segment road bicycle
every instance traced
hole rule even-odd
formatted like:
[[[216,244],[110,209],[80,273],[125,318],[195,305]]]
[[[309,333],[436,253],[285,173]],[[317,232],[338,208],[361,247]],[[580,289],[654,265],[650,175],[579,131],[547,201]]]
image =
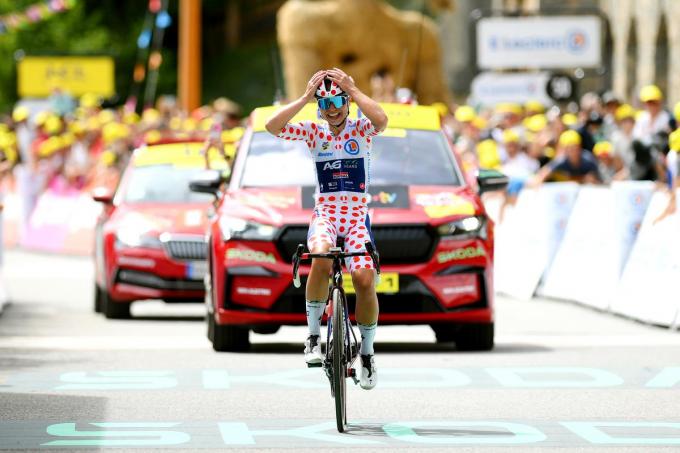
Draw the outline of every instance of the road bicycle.
[[[326,312],[328,316],[326,349],[325,358],[322,364],[315,366],[322,366],[330,382],[331,394],[335,401],[336,424],[339,432],[345,432],[347,425],[346,402],[346,379],[351,378],[356,386],[359,382],[354,364],[358,355],[359,345],[349,315],[347,300],[343,287],[342,268],[342,261],[346,258],[361,256],[371,256],[379,279],[380,274],[379,255],[371,242],[365,242],[365,252],[344,253],[341,247],[331,247],[327,253],[314,254],[310,253],[304,253],[304,245],[299,244],[293,259],[293,281],[296,288],[301,286],[298,270],[301,261],[313,259],[329,259],[333,261],[331,281]]]

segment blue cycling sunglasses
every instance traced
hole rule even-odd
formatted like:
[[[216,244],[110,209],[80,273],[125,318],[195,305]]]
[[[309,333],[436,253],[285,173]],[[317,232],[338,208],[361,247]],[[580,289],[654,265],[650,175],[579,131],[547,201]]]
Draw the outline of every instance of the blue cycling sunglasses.
[[[336,108],[340,108],[345,105],[349,101],[347,96],[338,95],[340,96],[335,96],[328,98],[324,98],[318,99],[318,104],[319,108],[325,110],[329,108],[332,103]]]

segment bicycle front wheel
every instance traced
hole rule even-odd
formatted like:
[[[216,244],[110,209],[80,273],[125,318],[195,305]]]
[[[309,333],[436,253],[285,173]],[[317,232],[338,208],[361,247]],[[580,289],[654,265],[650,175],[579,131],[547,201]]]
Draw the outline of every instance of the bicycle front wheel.
[[[345,310],[346,306],[343,293],[337,288],[333,290],[332,297],[333,309],[332,318],[333,378],[334,394],[336,414],[336,421],[338,432],[344,432],[347,424],[346,413],[346,376],[347,360],[345,350]]]

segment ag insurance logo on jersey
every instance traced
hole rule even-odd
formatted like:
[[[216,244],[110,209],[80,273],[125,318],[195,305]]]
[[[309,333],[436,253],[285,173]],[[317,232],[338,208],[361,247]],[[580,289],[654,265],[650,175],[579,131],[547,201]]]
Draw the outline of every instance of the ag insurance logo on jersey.
[[[363,157],[356,159],[341,159],[318,162],[316,162],[317,172],[319,177],[320,189],[321,193],[345,191],[364,192],[366,176]]]

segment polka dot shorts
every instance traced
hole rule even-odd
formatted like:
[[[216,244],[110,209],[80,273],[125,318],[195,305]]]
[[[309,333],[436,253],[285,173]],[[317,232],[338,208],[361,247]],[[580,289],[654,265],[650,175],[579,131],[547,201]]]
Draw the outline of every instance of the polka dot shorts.
[[[337,237],[345,237],[344,252],[349,253],[365,251],[365,242],[372,241],[370,229],[370,221],[368,217],[368,209],[366,205],[353,205],[349,203],[317,203],[313,213],[308,234],[307,244],[310,251],[324,243],[330,244],[331,248],[337,244]],[[346,267],[352,272],[358,269],[374,269],[372,258],[367,257],[352,257],[345,260]]]

